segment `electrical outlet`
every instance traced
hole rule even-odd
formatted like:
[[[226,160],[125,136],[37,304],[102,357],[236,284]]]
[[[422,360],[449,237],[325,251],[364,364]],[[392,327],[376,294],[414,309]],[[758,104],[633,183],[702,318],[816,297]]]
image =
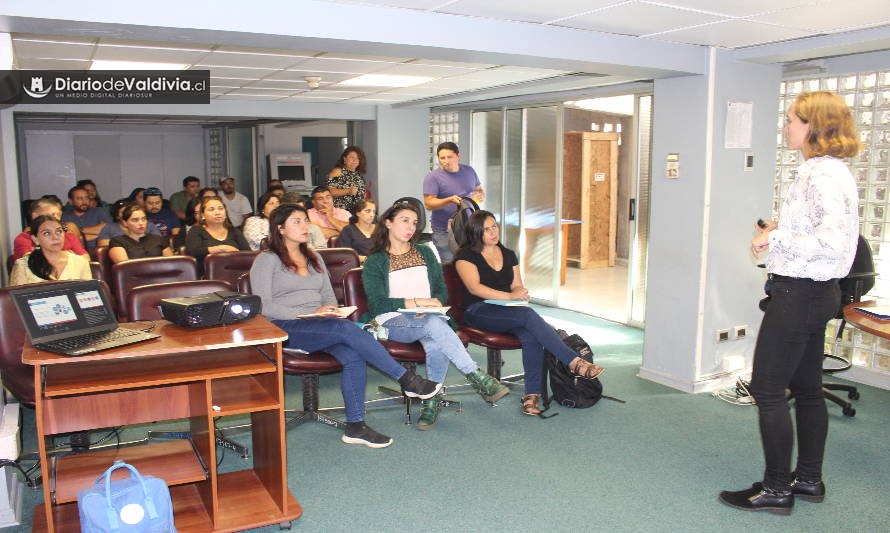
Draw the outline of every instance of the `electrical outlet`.
[[[729,340],[730,340],[730,331],[727,329],[721,329],[716,331],[716,338],[717,342],[725,342]]]
[[[745,325],[740,325],[742,326],[737,326],[734,328],[735,338],[737,339],[741,339],[746,337],[747,335],[747,330],[749,328]]]

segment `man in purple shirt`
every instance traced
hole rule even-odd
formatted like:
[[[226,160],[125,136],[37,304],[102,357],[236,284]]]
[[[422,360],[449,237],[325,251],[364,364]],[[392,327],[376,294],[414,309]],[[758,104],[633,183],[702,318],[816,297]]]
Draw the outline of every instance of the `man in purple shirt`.
[[[424,205],[431,213],[431,225],[433,233],[433,241],[443,262],[452,260],[452,255],[448,245],[447,226],[448,220],[456,211],[462,197],[468,197],[479,203],[484,200],[484,192],[475,170],[470,166],[461,164],[458,146],[452,142],[444,142],[438,145],[436,153],[440,166],[425,177],[423,185]]]
[[[150,187],[144,190],[144,198],[146,213],[148,221],[154,224],[160,231],[161,236],[168,244],[172,237],[178,234],[180,230],[180,221],[176,214],[170,209],[163,206],[163,198],[161,190],[156,187]]]

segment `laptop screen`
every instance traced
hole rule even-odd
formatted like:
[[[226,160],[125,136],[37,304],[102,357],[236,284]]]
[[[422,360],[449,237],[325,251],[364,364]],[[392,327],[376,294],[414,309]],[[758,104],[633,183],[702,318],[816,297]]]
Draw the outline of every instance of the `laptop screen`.
[[[72,282],[30,287],[12,291],[17,307],[33,343],[50,342],[58,339],[80,334],[114,329],[118,326],[112,308],[105,300],[103,292],[97,280]]]

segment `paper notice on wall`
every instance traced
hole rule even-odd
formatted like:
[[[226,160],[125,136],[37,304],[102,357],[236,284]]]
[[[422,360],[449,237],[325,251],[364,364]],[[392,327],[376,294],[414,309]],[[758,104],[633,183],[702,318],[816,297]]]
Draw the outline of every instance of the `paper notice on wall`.
[[[752,134],[753,102],[740,102],[730,101],[727,105],[727,110],[725,128],[725,140],[724,144],[725,148],[751,148]]]

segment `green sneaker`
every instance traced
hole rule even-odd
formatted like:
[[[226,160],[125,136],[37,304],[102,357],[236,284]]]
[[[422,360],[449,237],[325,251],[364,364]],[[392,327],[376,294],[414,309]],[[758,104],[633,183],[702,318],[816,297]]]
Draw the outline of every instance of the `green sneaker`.
[[[415,427],[419,430],[429,430],[435,427],[436,422],[440,409],[439,403],[442,396],[441,394],[437,394],[431,398],[423,400],[421,402],[422,407],[420,416]]]
[[[479,394],[487,401],[492,403],[503,397],[509,393],[509,389],[497,380],[480,369],[466,375],[466,379]]]

